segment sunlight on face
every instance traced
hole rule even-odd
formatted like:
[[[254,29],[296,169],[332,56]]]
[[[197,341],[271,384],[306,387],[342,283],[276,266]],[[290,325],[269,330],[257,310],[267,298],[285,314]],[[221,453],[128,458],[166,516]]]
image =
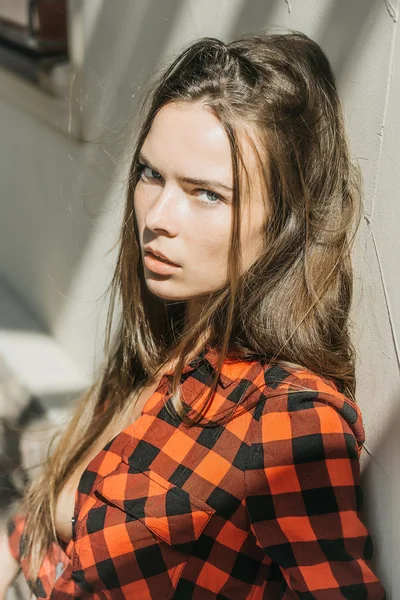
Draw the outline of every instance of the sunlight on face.
[[[227,281],[227,269],[230,233],[233,216],[232,208],[233,182],[230,145],[227,134],[217,118],[201,104],[172,103],[163,107],[156,116],[140,152],[141,176],[134,191],[134,207],[139,230],[141,249],[146,283],[150,291],[159,297],[172,300],[187,300],[208,294],[223,287]],[[243,158],[250,174],[254,176],[250,193],[250,203],[245,202],[242,209],[241,238],[244,268],[250,265],[258,255],[263,245],[262,235],[265,212],[261,185],[256,176],[254,152],[244,137],[241,142]],[[155,272],[143,249],[148,246],[161,253],[179,266],[166,275]],[[188,180],[206,180],[213,183],[196,182]]]

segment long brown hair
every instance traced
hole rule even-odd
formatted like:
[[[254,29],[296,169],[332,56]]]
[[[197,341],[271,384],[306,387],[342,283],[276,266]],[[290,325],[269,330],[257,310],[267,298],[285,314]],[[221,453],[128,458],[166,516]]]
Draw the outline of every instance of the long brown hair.
[[[110,300],[104,349],[105,359],[95,383],[82,397],[72,418],[51,452],[40,477],[27,489],[22,508],[27,513],[25,553],[29,557],[32,580],[36,577],[43,554],[52,542],[57,541],[54,519],[55,503],[63,484],[106,428],[117,425],[121,416],[134,405],[138,391],[173,357],[176,362],[170,390],[175,405],[167,410],[174,411],[190,426],[200,423],[213,397],[222,364],[227,356],[262,358],[311,370],[335,382],[341,390],[355,401],[355,354],[348,331],[353,279],[350,251],[362,213],[360,172],[350,159],[343,118],[334,77],[327,58],[318,44],[301,32],[266,32],[262,34],[249,34],[228,43],[212,37],[201,38],[181,49],[162,72],[143,100],[138,113],[141,123],[137,137],[127,184],[126,207],[118,243],[118,256],[115,271],[109,287]],[[230,243],[227,285],[206,297],[200,318],[189,331],[183,331],[186,302],[168,302],[151,294],[146,287],[132,196],[139,177],[138,155],[158,111],[169,102],[199,102],[218,117],[229,138],[234,179],[233,222]],[[250,178],[240,152],[240,140],[246,126],[256,133],[257,144],[254,148],[262,177],[268,211],[265,227],[265,245],[259,257],[245,272],[241,271],[240,222],[242,172]],[[205,343],[218,350],[219,360],[210,383],[210,392],[197,419],[190,421],[182,409],[180,390],[181,373],[188,357],[206,331]],[[116,299],[121,301],[121,315],[115,334],[111,334]]]

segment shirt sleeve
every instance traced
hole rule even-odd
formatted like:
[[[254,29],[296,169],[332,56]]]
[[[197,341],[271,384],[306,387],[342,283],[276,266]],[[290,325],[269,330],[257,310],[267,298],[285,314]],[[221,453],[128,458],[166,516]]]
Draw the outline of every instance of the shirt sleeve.
[[[54,584],[69,562],[68,557],[58,544],[53,543],[44,558],[38,573],[37,579],[34,584],[29,578],[29,562],[26,556],[23,556],[24,538],[24,533],[26,520],[26,516],[18,512],[8,518],[6,525],[10,550],[12,555],[19,565],[19,570],[23,575],[31,591],[39,598],[48,598]],[[69,590],[76,591],[72,581]],[[72,595],[64,598],[73,598],[76,596]]]
[[[386,600],[386,591],[370,567],[373,550],[372,539],[361,518],[362,498],[359,457],[362,447],[358,445],[351,423],[335,405],[336,399],[331,403],[320,398],[319,393],[299,392],[289,402],[290,394],[277,401],[272,399],[268,409],[264,408],[254,432],[250,450],[250,459],[246,471],[246,505],[250,521],[250,526],[258,544],[280,569],[287,584],[282,599],[303,598],[318,600],[342,600],[346,598]],[[356,412],[350,403],[344,403],[348,408],[348,416],[353,417]]]
[[[8,518],[6,525],[6,529],[8,537],[9,547],[12,555],[17,562],[21,565],[21,553],[23,541],[23,535],[25,523],[25,516],[19,513],[16,513]]]
[[[97,596],[91,586],[87,586],[83,580],[79,582],[79,586],[75,577],[80,574],[74,571],[72,561],[70,561],[62,574],[55,582],[49,596],[49,600],[91,600],[102,596]]]

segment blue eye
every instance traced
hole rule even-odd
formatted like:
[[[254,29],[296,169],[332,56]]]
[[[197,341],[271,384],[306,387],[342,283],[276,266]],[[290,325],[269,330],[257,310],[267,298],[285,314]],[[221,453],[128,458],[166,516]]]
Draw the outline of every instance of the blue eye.
[[[142,176],[142,173],[148,179],[159,179],[153,175],[152,174],[156,173],[156,172],[146,165],[142,163],[138,162],[138,171],[140,176]],[[148,169],[150,172],[151,173],[150,175],[144,174],[145,169]],[[157,175],[159,175],[158,172]]]
[[[141,179],[160,181],[162,180],[162,176],[147,165],[138,161],[137,165],[137,169],[139,174],[139,179]],[[198,188],[193,191],[196,192],[200,192],[213,197],[213,199],[204,199],[198,198],[199,202],[205,205],[212,206],[216,206],[223,202],[223,198],[218,194],[211,190],[200,188]],[[144,173],[147,168],[149,174]]]
[[[197,191],[205,194],[206,196],[209,195],[213,196],[213,199],[203,200],[199,200],[203,203],[206,204],[213,204],[213,205],[217,204],[222,201],[221,196],[215,192],[205,189],[199,189],[195,191]]]

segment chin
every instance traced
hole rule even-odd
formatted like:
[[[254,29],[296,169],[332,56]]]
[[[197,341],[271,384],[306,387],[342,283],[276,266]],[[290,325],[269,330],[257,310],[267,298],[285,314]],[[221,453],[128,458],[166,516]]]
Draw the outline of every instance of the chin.
[[[150,292],[156,296],[163,299],[168,300],[173,300],[177,301],[182,300],[187,300],[187,297],[181,293],[177,290],[173,291],[174,286],[172,282],[168,282],[165,277],[159,276],[159,279],[151,278],[150,280],[146,278],[146,284]]]

